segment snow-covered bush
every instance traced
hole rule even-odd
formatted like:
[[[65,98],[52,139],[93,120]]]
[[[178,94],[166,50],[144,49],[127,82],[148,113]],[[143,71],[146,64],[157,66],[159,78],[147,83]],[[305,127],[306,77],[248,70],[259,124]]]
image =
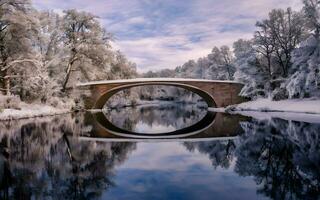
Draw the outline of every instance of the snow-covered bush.
[[[276,101],[283,100],[288,98],[288,92],[285,88],[281,87],[278,88],[275,89],[275,91],[274,89],[271,95],[272,100]]]
[[[0,94],[0,109],[20,109],[21,100],[20,99],[18,96],[10,95],[12,96],[5,96]]]

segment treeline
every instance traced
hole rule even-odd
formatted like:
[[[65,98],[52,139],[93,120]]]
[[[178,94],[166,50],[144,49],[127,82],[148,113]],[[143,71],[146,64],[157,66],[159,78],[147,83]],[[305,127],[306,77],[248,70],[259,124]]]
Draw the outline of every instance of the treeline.
[[[240,81],[246,85],[243,89],[241,95],[252,98],[263,97],[271,97],[275,100],[290,98],[305,98],[315,96],[320,96],[320,40],[319,36],[320,28],[320,0],[303,0],[303,9],[299,11],[295,11],[290,8],[285,10],[281,9],[275,9],[270,12],[267,18],[256,23],[256,30],[251,40],[240,39],[233,43],[232,51],[228,46],[214,47],[211,53],[206,56],[195,61],[191,60],[173,70],[164,70],[156,72],[151,71],[144,74],[145,77],[162,77],[164,76],[171,77],[197,78]]]
[[[75,83],[85,81],[111,79],[118,79],[131,78],[137,75],[135,64],[128,61],[121,52],[113,50],[110,44],[113,38],[112,34],[106,31],[99,22],[97,17],[90,13],[74,10],[67,10],[61,15],[51,11],[39,11],[33,8],[29,0],[0,0],[0,89],[4,95],[18,95],[23,101],[32,101],[41,100],[44,104],[53,97],[61,98],[72,95],[71,90]]]

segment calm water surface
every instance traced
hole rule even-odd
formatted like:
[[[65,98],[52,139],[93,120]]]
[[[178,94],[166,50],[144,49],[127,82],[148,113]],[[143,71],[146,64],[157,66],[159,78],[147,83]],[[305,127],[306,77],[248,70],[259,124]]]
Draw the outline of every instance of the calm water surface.
[[[116,136],[106,134],[104,129],[96,123],[94,116],[83,113],[1,123],[0,146],[0,199],[156,199],[320,199],[320,124],[314,124],[277,119],[269,120],[258,120],[236,116],[239,120],[235,121],[233,116],[222,116],[217,115],[211,129],[198,138],[194,135],[189,137],[166,140],[131,140],[127,138],[118,141]],[[110,111],[103,114],[118,127],[132,131],[157,133],[176,130],[195,124],[206,115],[206,111],[195,106],[168,105],[160,106],[151,105]],[[105,136],[104,140],[96,140],[96,135]],[[224,136],[223,131],[229,132],[233,130],[232,138],[229,133]],[[210,134],[211,130],[218,134]]]
[[[154,104],[140,106],[134,107],[129,107],[118,109],[114,109],[105,111],[104,113],[107,119],[115,125],[130,131],[141,133],[158,133],[169,132],[184,128],[193,125],[202,119],[207,113],[206,108],[199,107],[194,104],[165,103],[160,105]]]

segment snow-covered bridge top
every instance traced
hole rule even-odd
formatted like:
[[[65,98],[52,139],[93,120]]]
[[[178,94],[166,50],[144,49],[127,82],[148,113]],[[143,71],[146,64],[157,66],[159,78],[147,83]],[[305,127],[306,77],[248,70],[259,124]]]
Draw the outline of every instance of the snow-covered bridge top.
[[[80,87],[83,86],[100,85],[109,84],[128,83],[132,83],[149,82],[196,82],[215,83],[230,83],[239,84],[238,82],[226,80],[217,80],[199,79],[192,79],[174,78],[138,78],[134,79],[127,79],[115,80],[97,81],[93,81],[84,83],[80,83],[76,85]]]

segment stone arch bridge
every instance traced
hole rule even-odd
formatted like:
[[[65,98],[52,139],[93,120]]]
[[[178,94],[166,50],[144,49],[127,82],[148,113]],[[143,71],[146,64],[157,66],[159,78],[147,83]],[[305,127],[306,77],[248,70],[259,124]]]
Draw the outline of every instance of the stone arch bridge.
[[[130,88],[139,86],[152,85],[159,85],[180,87],[193,92],[197,94],[205,100],[209,107],[225,107],[231,105],[240,103],[244,101],[244,99],[238,95],[240,92],[243,86],[242,84],[232,81],[209,80],[201,79],[191,79],[169,78],[143,78],[139,79],[114,80],[102,81],[97,81],[85,83],[78,84],[77,87],[81,90],[87,90],[89,93],[85,97],[85,109],[102,109],[105,104],[109,98],[118,92],[122,90]]]

